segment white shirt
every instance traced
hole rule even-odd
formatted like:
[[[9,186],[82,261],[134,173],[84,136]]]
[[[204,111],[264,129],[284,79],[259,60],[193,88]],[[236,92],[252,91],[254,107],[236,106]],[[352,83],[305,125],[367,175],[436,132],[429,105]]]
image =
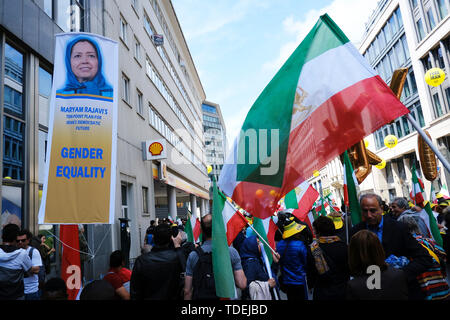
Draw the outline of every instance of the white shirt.
[[[38,289],[39,283],[39,279],[38,274],[34,274],[26,278],[24,278],[24,285],[25,289],[24,292],[25,294],[29,294],[37,292],[39,288]],[[39,252],[40,251],[35,248],[34,248],[31,261],[32,261],[32,267],[33,267],[37,266],[42,267],[42,260]],[[31,249],[30,245],[26,250],[27,254],[28,256]]]

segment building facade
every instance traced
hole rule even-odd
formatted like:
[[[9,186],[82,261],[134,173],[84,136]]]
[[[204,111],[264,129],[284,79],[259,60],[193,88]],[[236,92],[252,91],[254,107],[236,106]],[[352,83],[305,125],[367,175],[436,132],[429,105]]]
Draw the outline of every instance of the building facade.
[[[144,0],[116,1],[86,0],[21,0],[0,2],[1,68],[1,98],[2,104],[1,138],[3,183],[1,188],[2,200],[2,224],[20,220],[20,224],[36,233],[45,231],[58,237],[58,225],[36,225],[45,174],[45,154],[49,121],[49,100],[53,75],[54,34],[75,31],[95,33],[117,41],[119,48],[119,83],[117,155],[115,221],[114,225],[84,225],[79,237],[86,239],[88,254],[82,254],[86,279],[94,279],[107,270],[110,252],[119,249],[126,250],[130,263],[140,254],[146,231],[152,219],[185,215],[187,210],[205,213],[209,186],[204,153],[205,146],[202,119],[202,103],[205,99],[205,94],[173,7],[171,1]],[[167,158],[160,160],[145,160],[143,142],[162,139],[166,144]],[[127,219],[123,225],[118,219]]]
[[[226,128],[219,105],[205,100],[202,105],[203,119],[203,127],[205,139],[206,151],[206,163],[211,166],[211,172],[209,173],[210,177],[214,176],[217,182],[222,168],[226,158],[227,145],[226,132]]]
[[[430,133],[433,142],[447,159],[450,159],[450,81],[447,77],[439,87],[432,87],[425,83],[425,71],[435,67],[441,68],[447,75],[450,64],[450,2],[446,0],[381,0],[366,25],[366,31],[361,43],[359,50],[385,82],[389,85],[393,71],[399,68],[408,68],[408,73],[400,101],[410,110],[414,119],[422,128]],[[438,178],[432,182],[426,180],[421,173],[417,143],[418,133],[404,116],[381,128],[366,138],[370,150],[386,161],[386,167],[380,170],[372,166],[372,172],[360,186],[360,192],[374,192],[380,194],[385,201],[390,201],[395,197],[408,197],[411,190],[412,167],[415,163],[419,177],[424,181],[426,198],[429,199],[432,183],[434,190],[440,190],[443,184],[449,186],[450,176],[438,161]],[[332,170],[328,164],[326,172],[336,172],[329,177],[329,187],[337,199],[342,192],[342,167],[338,170]],[[391,134],[398,138],[398,145],[391,149],[384,146],[384,138]],[[330,185],[333,181],[335,186]]]

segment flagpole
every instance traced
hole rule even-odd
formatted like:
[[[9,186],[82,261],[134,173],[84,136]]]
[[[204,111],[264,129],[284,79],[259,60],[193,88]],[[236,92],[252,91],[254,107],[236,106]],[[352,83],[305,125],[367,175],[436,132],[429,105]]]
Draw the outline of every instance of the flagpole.
[[[349,243],[349,237],[348,220],[348,213],[349,209],[344,203],[344,207],[346,211],[345,213],[345,217],[344,221],[346,226],[346,240],[348,246]]]
[[[441,162],[445,169],[450,173],[450,165],[449,163],[428,137],[417,122],[413,118],[410,113],[406,114],[407,118],[413,126],[436,155]]]
[[[268,258],[266,253],[262,244],[260,244],[260,246],[263,257],[268,274],[269,278],[273,278],[272,272]],[[272,287],[275,298],[275,300],[279,300],[277,293],[274,287],[273,289]]]

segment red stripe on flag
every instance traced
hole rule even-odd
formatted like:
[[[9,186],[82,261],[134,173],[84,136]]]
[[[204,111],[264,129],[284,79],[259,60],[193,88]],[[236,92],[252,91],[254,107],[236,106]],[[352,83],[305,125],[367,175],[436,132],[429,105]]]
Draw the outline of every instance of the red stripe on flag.
[[[80,287],[72,289],[68,289],[77,283],[81,285],[81,270],[80,264],[79,241],[78,225],[60,225],[60,239],[63,244],[62,256],[61,263],[61,278],[65,281],[67,286],[68,300],[75,300],[80,289]],[[67,269],[72,266],[75,266],[69,269]],[[80,278],[76,279],[78,275]],[[70,270],[73,268],[75,270]]]
[[[409,112],[380,77],[376,76],[361,81],[337,93],[326,101],[296,128],[291,132],[285,168],[282,192],[283,194],[297,186],[311,175],[313,171],[323,167],[332,159],[338,156],[348,148],[379,128],[389,122]]]
[[[226,232],[228,245],[230,246],[239,233],[246,226],[247,222],[245,218],[241,215],[239,211],[235,211],[237,212],[228,220],[226,227]]]
[[[197,241],[199,237],[201,232],[201,227],[200,222],[197,218],[195,224],[193,231],[194,241]]]

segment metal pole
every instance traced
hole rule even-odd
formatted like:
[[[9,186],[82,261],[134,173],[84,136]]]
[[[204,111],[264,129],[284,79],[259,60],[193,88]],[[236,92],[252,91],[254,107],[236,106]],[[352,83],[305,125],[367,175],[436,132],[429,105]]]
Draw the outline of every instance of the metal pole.
[[[450,173],[450,166],[449,162],[445,158],[433,144],[432,142],[425,133],[420,126],[414,119],[411,115],[410,113],[406,114],[407,118],[413,126],[422,137],[427,144],[429,145],[432,150],[436,155],[441,162],[444,168]]]

